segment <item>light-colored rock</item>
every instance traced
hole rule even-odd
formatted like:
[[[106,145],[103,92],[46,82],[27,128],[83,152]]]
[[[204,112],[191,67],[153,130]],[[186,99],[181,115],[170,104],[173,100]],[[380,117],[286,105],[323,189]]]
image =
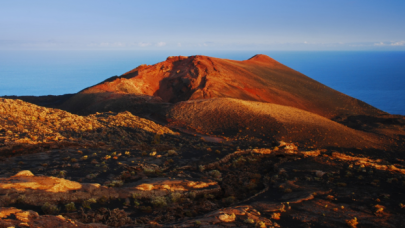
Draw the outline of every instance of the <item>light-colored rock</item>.
[[[142,184],[136,187],[135,188],[139,190],[145,191],[149,191],[153,189],[154,187],[154,185],[150,184]],[[166,187],[164,188],[168,188],[165,186],[169,186],[167,185],[162,185]]]
[[[0,192],[11,189],[20,191],[33,190],[43,190],[43,191],[56,193],[61,192],[66,192],[72,190],[77,190],[82,188],[82,185],[80,183],[68,180],[61,178],[41,176],[34,176],[30,171],[26,170],[20,172],[13,176],[9,178],[0,178]]]
[[[37,212],[31,211],[24,211],[19,209],[13,208],[8,208],[2,207],[0,210],[0,227],[33,227],[54,228],[58,227],[73,228],[107,228],[108,226],[101,224],[97,223],[85,224],[66,218],[61,215],[55,216],[51,215],[47,215],[39,216]],[[12,218],[6,218],[11,215],[15,215],[16,220]]]
[[[327,173],[319,170],[316,170],[315,173],[317,177],[321,177],[325,174]]]
[[[0,210],[0,218],[4,218],[10,216],[8,215],[14,214],[18,212],[21,212],[22,210],[15,208],[12,207],[10,208],[1,207]]]
[[[82,189],[87,192],[92,193],[101,187],[101,185],[97,183],[83,183],[82,185]]]
[[[232,213],[233,214],[223,214],[218,216],[219,220],[221,220],[223,222],[231,222],[235,221],[236,217],[236,215]]]
[[[145,191],[158,190],[183,191],[198,190],[202,189],[215,187],[218,186],[218,183],[213,181],[206,181],[208,182],[200,181],[195,181],[183,179],[178,179],[158,178],[151,178],[153,179],[148,179],[139,181],[131,184],[133,186],[127,186],[133,188],[137,190]]]
[[[26,211],[16,212],[15,215],[17,219],[23,222],[27,222],[32,219],[35,219],[39,217],[39,214],[37,212],[29,210],[30,211]]]
[[[24,170],[19,172],[15,175],[13,176],[15,177],[30,177],[35,175],[29,170]]]

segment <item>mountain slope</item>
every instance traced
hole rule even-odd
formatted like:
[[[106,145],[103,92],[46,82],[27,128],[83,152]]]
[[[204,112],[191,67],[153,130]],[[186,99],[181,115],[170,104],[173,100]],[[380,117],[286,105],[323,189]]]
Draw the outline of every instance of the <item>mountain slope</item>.
[[[204,134],[226,135],[232,137],[256,137],[268,140],[295,142],[299,143],[306,147],[314,146],[319,147],[366,148],[368,147],[382,148],[383,141],[381,137],[368,133],[349,128],[319,115],[291,107],[261,102],[245,101],[239,99],[223,98],[210,99],[179,102],[167,111],[167,117],[170,121],[168,126],[188,128]]]

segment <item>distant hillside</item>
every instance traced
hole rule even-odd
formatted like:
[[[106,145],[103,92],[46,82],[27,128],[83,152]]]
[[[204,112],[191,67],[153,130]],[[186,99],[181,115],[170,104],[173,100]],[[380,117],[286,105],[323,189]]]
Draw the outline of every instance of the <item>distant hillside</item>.
[[[363,148],[372,147],[379,148],[383,148],[382,144],[388,144],[387,140],[372,134],[352,129],[318,115],[292,107],[285,106],[261,102],[245,101],[237,99],[225,98],[213,98],[215,99],[196,100],[177,103],[168,110],[166,115],[170,121],[169,126],[187,128],[204,134],[225,135],[232,137],[254,137],[266,140],[297,142],[306,147],[330,147]]]

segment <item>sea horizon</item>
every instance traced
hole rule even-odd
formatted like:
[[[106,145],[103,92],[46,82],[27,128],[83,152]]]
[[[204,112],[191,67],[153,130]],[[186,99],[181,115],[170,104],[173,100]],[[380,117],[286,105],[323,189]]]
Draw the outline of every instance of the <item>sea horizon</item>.
[[[0,54],[0,78],[2,82],[0,86],[0,96],[33,96],[58,95],[76,93],[83,89],[98,83],[112,76],[118,76],[137,67],[142,64],[152,65],[163,61],[169,56],[183,55],[187,56],[194,55],[207,55],[213,57],[240,60],[248,59],[256,54],[265,54],[285,65],[304,74],[309,77],[338,91],[363,101],[388,113],[405,115],[405,51],[260,51],[256,50],[252,51],[154,51],[108,50],[2,50]]]

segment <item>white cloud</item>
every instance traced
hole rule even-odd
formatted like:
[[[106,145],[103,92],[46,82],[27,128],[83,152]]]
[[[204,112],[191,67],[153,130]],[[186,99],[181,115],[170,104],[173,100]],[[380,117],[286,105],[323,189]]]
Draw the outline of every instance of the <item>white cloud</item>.
[[[401,41],[397,42],[391,43],[391,46],[404,46],[405,45],[405,41]]]
[[[166,45],[166,43],[164,42],[158,42],[156,45],[156,46],[161,47]]]
[[[374,43],[374,46],[385,46],[386,44],[382,42],[378,42],[380,43]]]
[[[121,47],[125,46],[125,43],[120,42],[116,42],[112,44],[112,46],[117,47]]]
[[[152,43],[145,42],[141,42],[140,41],[139,46],[144,47],[150,46],[151,44]]]
[[[384,42],[374,43],[374,46],[405,46],[405,41],[400,41],[396,42]]]

